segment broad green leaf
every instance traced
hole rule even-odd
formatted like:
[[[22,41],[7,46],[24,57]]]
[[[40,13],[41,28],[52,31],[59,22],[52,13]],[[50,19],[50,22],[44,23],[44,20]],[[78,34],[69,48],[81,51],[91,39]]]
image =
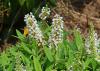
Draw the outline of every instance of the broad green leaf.
[[[44,47],[44,51],[47,57],[50,62],[53,62],[54,59],[53,58],[52,53],[50,49],[46,47]]]
[[[41,65],[38,58],[34,56],[34,63],[35,71],[42,71]]]

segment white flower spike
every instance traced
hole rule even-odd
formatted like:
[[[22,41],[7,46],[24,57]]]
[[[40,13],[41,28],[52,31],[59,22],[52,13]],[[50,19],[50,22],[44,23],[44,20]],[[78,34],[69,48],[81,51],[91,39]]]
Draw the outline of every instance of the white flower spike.
[[[94,40],[94,49],[92,50],[95,50],[95,60],[99,61],[100,63],[100,49],[98,48],[100,45],[100,37],[99,39],[97,33],[94,32],[94,37],[93,35],[94,39],[93,42]],[[91,45],[90,41],[90,38],[89,35],[85,42],[85,45],[87,53],[90,54],[93,52],[91,49],[90,43]]]
[[[63,18],[59,16],[61,15],[56,14],[53,19],[52,26],[51,34],[50,35],[48,42],[49,43],[49,47],[53,47],[51,46],[53,45],[57,46],[58,44],[59,43],[63,41],[63,27],[64,21],[62,20]]]
[[[44,45],[44,41],[43,38],[44,38],[42,33],[40,29],[38,23],[37,25],[37,21],[32,13],[30,11],[30,14],[25,15],[24,20],[26,23],[26,27],[28,28],[29,32],[29,36],[32,37],[37,40],[38,44],[38,45],[42,45],[40,44]]]

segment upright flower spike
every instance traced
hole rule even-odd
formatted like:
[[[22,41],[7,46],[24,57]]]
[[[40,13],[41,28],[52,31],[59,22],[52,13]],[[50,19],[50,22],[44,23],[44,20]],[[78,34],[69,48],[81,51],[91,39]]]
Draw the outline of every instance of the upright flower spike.
[[[88,37],[85,42],[85,44],[86,50],[88,54],[94,53],[95,55],[95,59],[100,62],[100,49],[98,48],[100,45],[100,38],[98,38],[97,32],[96,34],[94,30],[93,34],[93,38],[92,36],[88,36]],[[91,48],[91,44],[92,44],[93,48]],[[93,42],[91,43],[91,38]]]
[[[63,40],[63,25],[64,21],[62,20],[63,18],[59,16],[61,15],[56,14],[53,19],[52,26],[51,34],[50,35],[48,42],[49,43],[49,47],[53,47],[51,46],[54,45],[57,47],[58,43],[62,42]]]
[[[45,20],[50,14],[50,8],[49,8],[46,6],[47,7],[43,7],[40,14],[39,13],[39,17],[43,20]]]
[[[35,41],[37,41],[39,46],[42,45],[44,45],[44,41],[43,38],[44,38],[42,33],[40,29],[38,23],[37,25],[37,21],[32,13],[30,11],[30,14],[25,15],[24,20],[26,22],[26,26],[28,29],[29,30],[28,35],[33,38],[37,40]]]

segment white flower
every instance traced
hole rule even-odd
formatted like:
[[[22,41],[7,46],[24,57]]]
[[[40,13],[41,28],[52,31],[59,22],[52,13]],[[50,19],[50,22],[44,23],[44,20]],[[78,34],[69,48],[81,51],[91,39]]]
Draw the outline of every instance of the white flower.
[[[49,9],[46,5],[46,7],[43,7],[41,13],[40,12],[39,17],[43,20],[45,20],[50,14],[50,7]]]
[[[24,20],[26,23],[26,25],[29,31],[29,36],[32,37],[37,40],[38,44],[38,45],[42,45],[40,44],[44,45],[44,41],[43,38],[44,38],[42,33],[37,23],[37,21],[32,13],[30,11],[30,14],[25,15]]]
[[[91,36],[86,39],[85,44],[86,50],[88,54],[91,54],[93,51],[95,54],[95,60],[99,61],[100,63],[100,51],[99,46],[100,48],[99,44],[100,46],[100,37],[99,39],[97,33],[94,32],[93,34],[93,38],[91,38]],[[90,40],[90,39],[94,39],[92,40],[94,43],[94,48],[93,46],[92,51],[90,45],[91,45]],[[92,44],[93,44],[93,43],[92,42]]]
[[[93,35],[94,39],[94,41],[93,39],[95,48],[97,51],[97,47],[98,48],[100,43],[100,39],[98,37],[97,33],[94,32],[94,37]],[[89,51],[90,54],[90,43],[91,45],[90,40],[91,37],[87,36],[89,37],[85,40],[85,43],[86,51]]]
[[[48,41],[49,43],[49,47],[53,47],[51,46],[53,45],[57,46],[57,44],[63,41],[63,25],[64,21],[62,20],[63,18],[59,16],[61,15],[56,14],[53,19],[52,26],[52,28],[50,36]]]

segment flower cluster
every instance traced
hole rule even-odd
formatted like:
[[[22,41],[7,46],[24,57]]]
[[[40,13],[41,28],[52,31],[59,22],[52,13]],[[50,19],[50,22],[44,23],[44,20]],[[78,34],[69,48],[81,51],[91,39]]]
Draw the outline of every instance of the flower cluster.
[[[43,20],[45,20],[50,14],[50,7],[49,9],[46,5],[46,7],[43,7],[41,13],[40,12],[39,17]]]
[[[52,47],[50,46],[55,45],[57,48],[58,43],[62,42],[63,40],[63,25],[64,21],[62,20],[63,18],[59,16],[61,15],[56,14],[53,19],[52,22],[53,20],[52,24],[52,28],[51,33],[49,37],[48,44],[49,42],[49,47]],[[28,30],[29,33],[28,34],[29,36],[35,38],[38,42],[40,46],[40,44],[41,42],[43,46],[45,44],[45,40],[43,40],[44,38],[42,33],[39,27],[38,26],[37,21],[31,12],[30,14],[29,14],[25,15],[24,20],[26,23],[26,27],[27,27],[29,31]],[[50,9],[46,7],[43,7],[42,12],[39,16],[42,18],[40,19],[44,19],[42,20],[46,19],[46,18],[50,13]]]
[[[40,29],[38,23],[37,25],[37,21],[32,13],[30,11],[30,14],[25,15],[24,20],[26,23],[26,27],[27,27],[29,31],[28,35],[31,37],[32,37],[37,40],[38,44],[38,45],[42,45],[40,44],[44,45],[44,41],[43,38],[44,38],[42,33]]]
[[[60,15],[56,14],[53,19],[52,26],[52,28],[50,36],[48,41],[49,43],[49,47],[51,47],[53,45],[57,46],[57,44],[63,41],[63,23],[64,23],[62,19],[64,18],[60,17]]]
[[[90,43],[91,38],[92,39],[90,35],[86,40],[85,43],[86,50],[88,54],[90,54],[94,51],[92,51],[93,49],[94,50],[96,57],[95,59],[98,61],[100,61],[100,54],[99,56],[100,52],[99,46],[100,44],[100,39],[98,37],[97,33],[94,32],[93,35],[93,40],[94,42],[92,44],[94,44],[94,47],[93,47],[91,51],[91,41]]]

